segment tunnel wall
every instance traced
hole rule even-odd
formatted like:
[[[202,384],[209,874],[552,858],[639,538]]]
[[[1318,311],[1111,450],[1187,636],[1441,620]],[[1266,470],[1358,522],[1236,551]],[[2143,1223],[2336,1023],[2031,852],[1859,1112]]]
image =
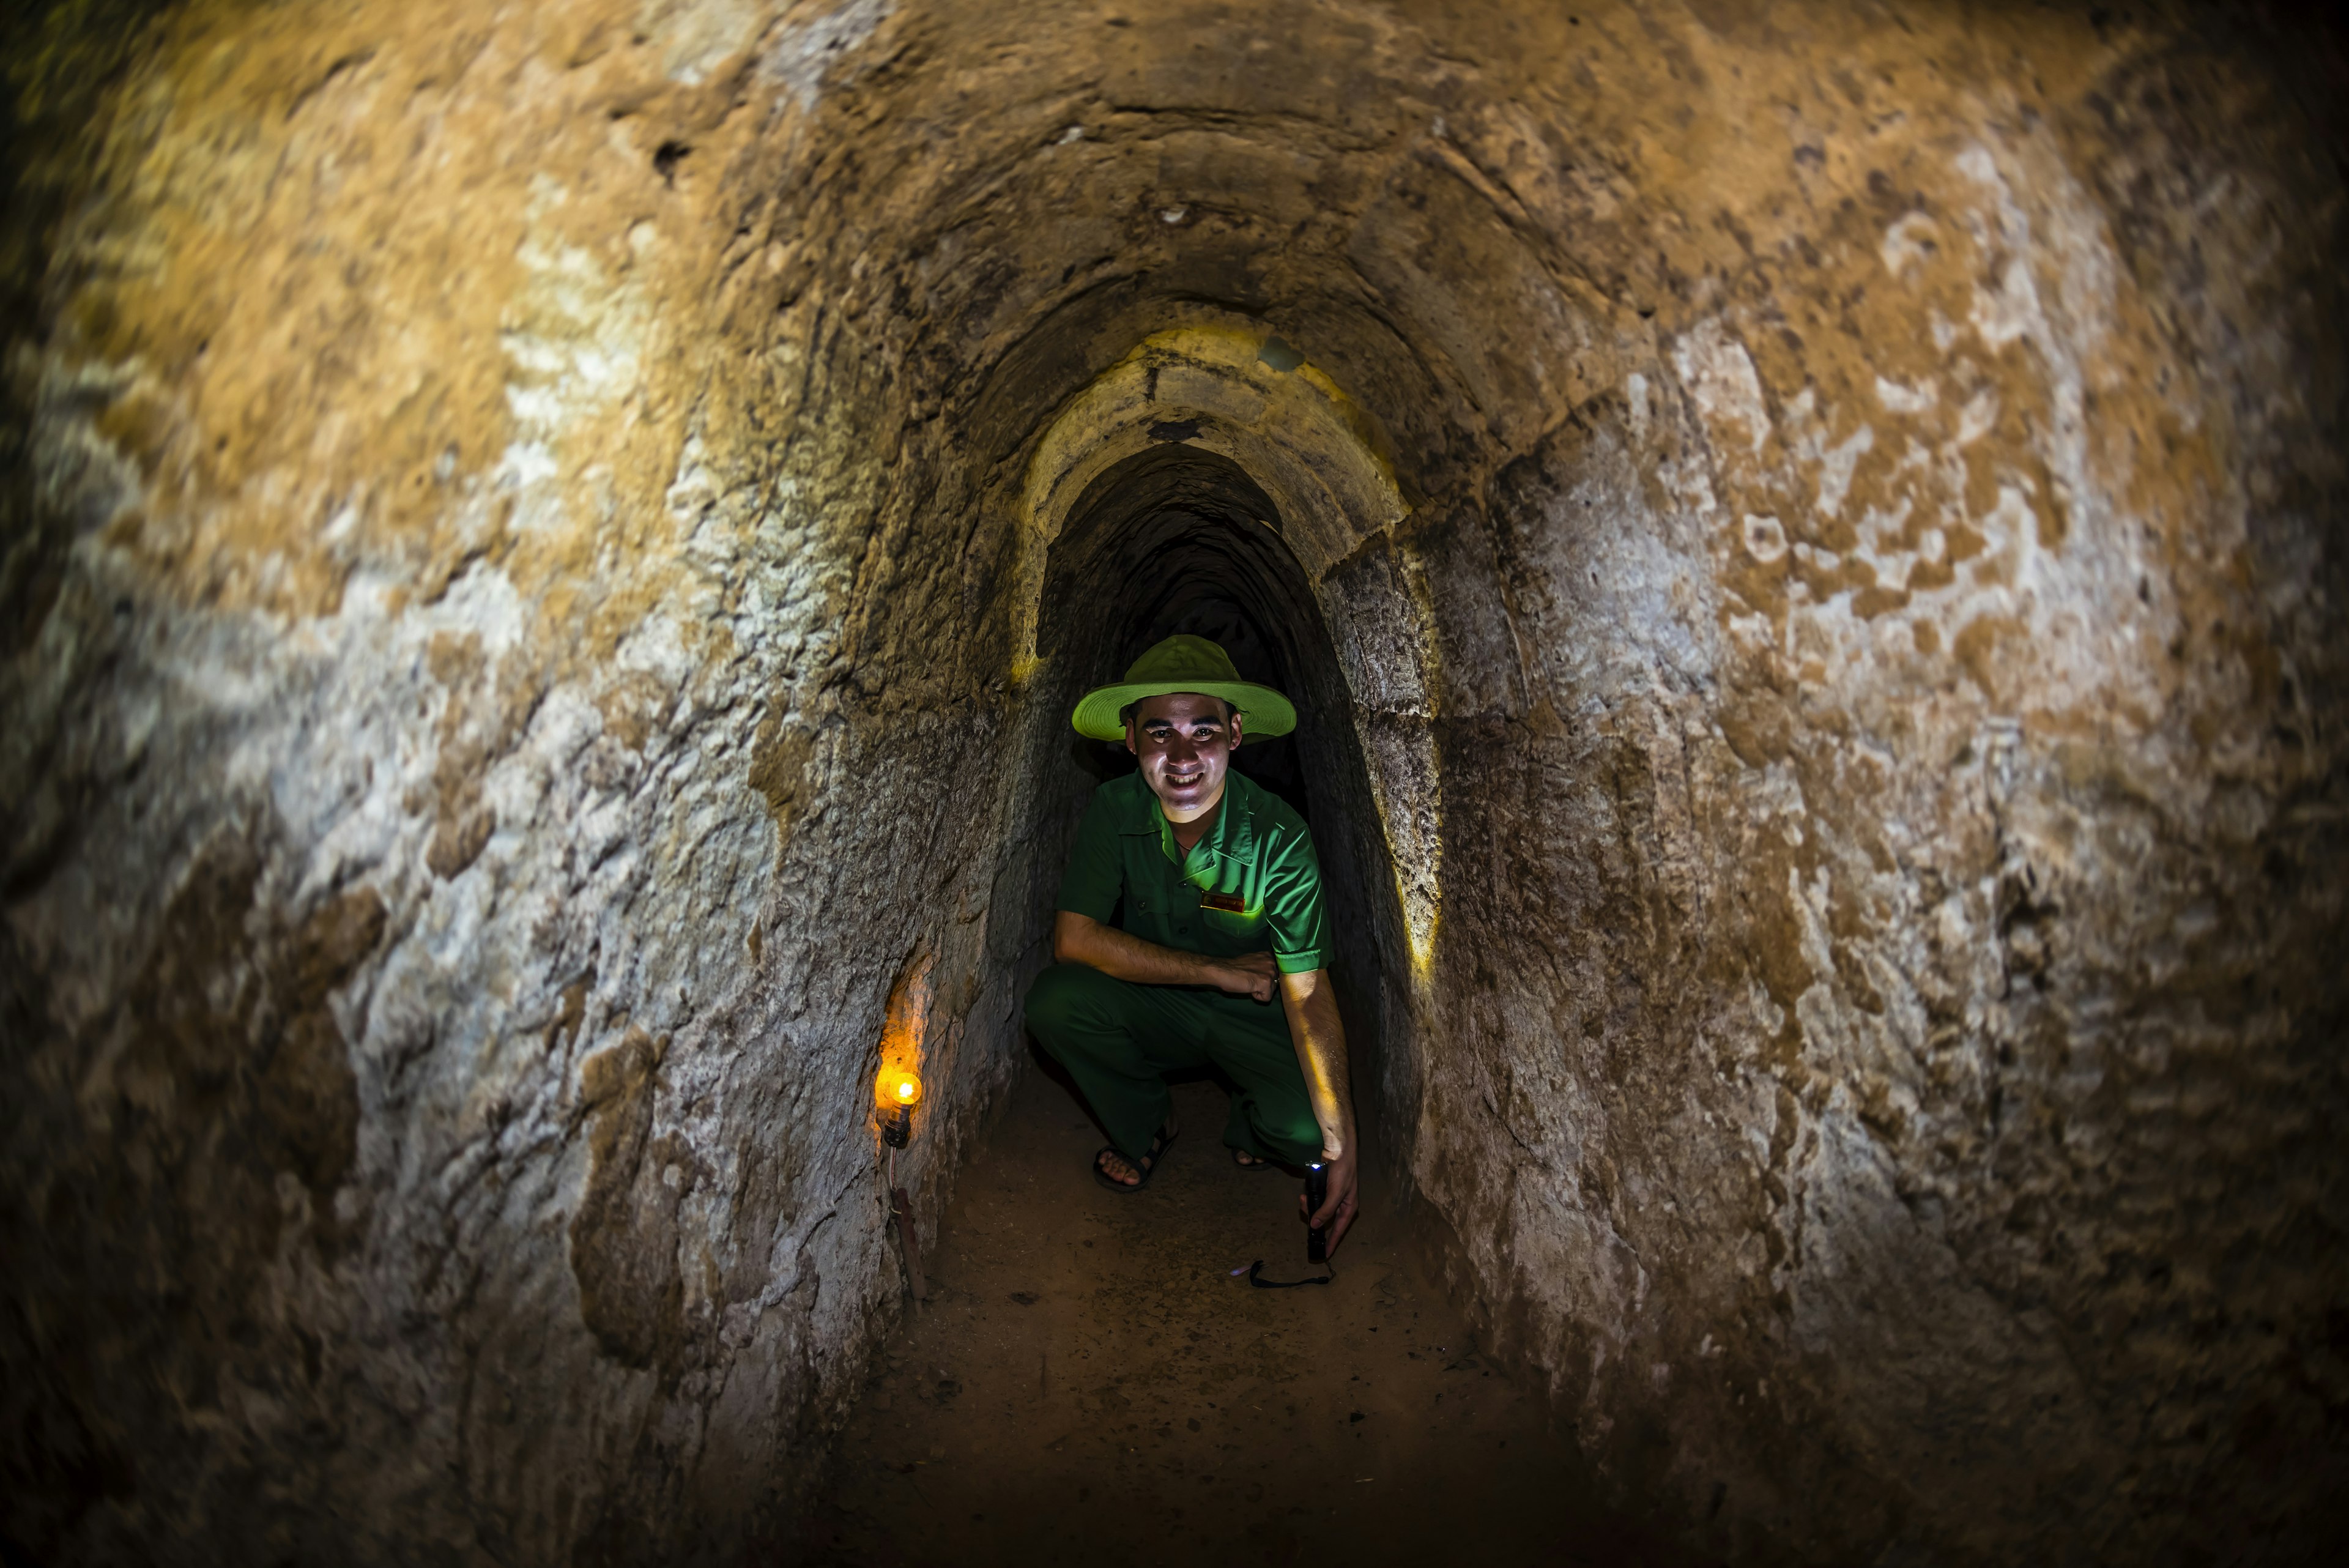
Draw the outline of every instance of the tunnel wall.
[[[2342,670],[2339,48],[2251,9],[1362,6],[569,4],[504,13],[459,5],[49,6],[19,22],[11,277],[6,699],[7,1534],[50,1560],[248,1552],[629,1561],[780,1533],[898,1291],[864,1113],[887,994],[926,956],[932,1106],[906,1170],[927,1220],[1019,1050],[1014,1003],[1039,949],[1064,818],[1005,778],[1066,762],[1059,693],[1091,675],[1035,665],[1030,465],[1053,422],[1157,333],[1281,334],[1394,488],[1396,516],[1357,508],[1299,549],[1330,634],[1396,901],[1372,900],[1392,1150],[1505,1354],[1546,1376],[1599,1472],[1711,1551],[1817,1560],[2306,1551],[2340,1532],[2340,1157]]]
[[[899,1174],[934,1225],[945,1174],[1011,1065],[1004,1024],[1040,917],[1019,865],[998,886],[997,818],[968,816],[968,777],[1002,765],[1002,671],[964,657],[981,603],[899,556],[917,512],[921,443],[874,341],[835,313],[779,298],[771,244],[741,256],[700,129],[723,119],[730,87],[700,93],[703,17],[661,21],[636,46],[626,12],[491,18],[454,6],[367,14],[191,7],[152,21],[78,198],[57,215],[44,338],[15,346],[36,527],[12,540],[9,732],[9,1537],[41,1561],[352,1555],[367,1561],[688,1559],[784,1529],[879,1330],[901,1309],[868,1114],[886,995],[909,963],[932,959],[928,1111]],[[776,41],[812,56],[862,35],[822,18]],[[783,133],[808,83],[787,57],[776,67]]]
[[[1734,1499],[1819,1556],[2070,1550],[2105,1560],[2250,1550],[2291,1559],[2339,1533],[2337,1426],[2338,1186],[2324,1129],[2339,1113],[2340,766],[2336,296],[2288,231],[2342,211],[2288,112],[2183,47],[2112,72],[2069,111],[2052,105],[1843,163],[1874,114],[1926,116],[1860,90],[1788,137],[1805,202],[1747,208],[1755,227],[1622,378],[1399,532],[1397,560],[1423,574],[1448,680],[1438,716],[1446,870],[1416,1169],[1465,1238],[1467,1269],[1621,1475],[1649,1474],[1692,1516]]]

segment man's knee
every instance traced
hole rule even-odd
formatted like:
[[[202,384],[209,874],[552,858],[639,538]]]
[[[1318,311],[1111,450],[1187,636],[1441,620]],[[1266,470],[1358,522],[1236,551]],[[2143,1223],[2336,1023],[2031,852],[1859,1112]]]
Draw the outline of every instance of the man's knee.
[[[1106,1021],[1107,993],[1120,983],[1099,971],[1082,964],[1059,963],[1045,968],[1031,984],[1026,998],[1025,1017],[1029,1030],[1049,1048]]]

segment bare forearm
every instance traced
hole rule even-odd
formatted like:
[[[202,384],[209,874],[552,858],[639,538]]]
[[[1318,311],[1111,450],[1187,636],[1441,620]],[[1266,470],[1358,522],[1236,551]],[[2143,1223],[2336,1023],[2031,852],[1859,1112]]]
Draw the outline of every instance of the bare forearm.
[[[1152,943],[1083,916],[1062,911],[1056,915],[1053,954],[1058,961],[1085,964],[1117,979],[1133,983],[1218,986],[1224,965],[1202,955]]]
[[[1326,1153],[1334,1158],[1351,1149],[1355,1137],[1347,1049],[1341,1023],[1326,971],[1318,970],[1305,973],[1282,975],[1280,988],[1282,1001],[1313,1110],[1323,1135]]]

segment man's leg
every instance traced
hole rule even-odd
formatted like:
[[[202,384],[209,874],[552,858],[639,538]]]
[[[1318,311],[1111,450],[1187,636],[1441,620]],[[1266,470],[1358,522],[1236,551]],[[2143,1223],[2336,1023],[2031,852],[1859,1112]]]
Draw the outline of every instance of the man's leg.
[[[1219,996],[1209,999],[1206,1054],[1237,1085],[1225,1135],[1225,1143],[1256,1157],[1294,1164],[1306,1164],[1319,1158],[1323,1137],[1313,1111],[1282,1006],[1277,1002],[1260,1004],[1246,997]]]
[[[1027,995],[1026,1024],[1045,1050],[1066,1067],[1121,1154],[1137,1161],[1169,1115],[1172,1099],[1163,1075],[1168,1071],[1204,1064],[1203,1037],[1211,1024],[1199,1005],[1205,997],[1185,989],[1125,982],[1081,964],[1056,964],[1040,973]]]

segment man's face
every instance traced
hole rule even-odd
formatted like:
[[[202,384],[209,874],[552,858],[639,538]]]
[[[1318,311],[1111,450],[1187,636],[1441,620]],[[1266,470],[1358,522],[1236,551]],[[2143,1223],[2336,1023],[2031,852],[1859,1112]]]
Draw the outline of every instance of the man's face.
[[[1241,719],[1218,699],[1191,692],[1149,698],[1139,703],[1126,729],[1126,743],[1139,760],[1141,773],[1171,820],[1187,821],[1216,805],[1223,791],[1230,753],[1241,742]]]

